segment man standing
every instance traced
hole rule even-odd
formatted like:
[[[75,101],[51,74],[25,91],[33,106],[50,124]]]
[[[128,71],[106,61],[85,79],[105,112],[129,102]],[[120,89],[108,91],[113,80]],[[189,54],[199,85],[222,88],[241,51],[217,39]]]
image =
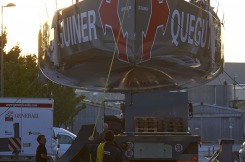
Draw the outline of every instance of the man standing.
[[[36,162],[48,162],[46,161],[51,160],[53,159],[49,156],[47,156],[47,150],[45,145],[46,143],[46,139],[44,135],[39,135],[37,138],[37,140],[39,144],[38,148],[37,146],[36,155]]]
[[[103,126],[103,132],[100,133],[99,138],[100,141],[98,142],[103,142],[106,140],[104,138],[105,134],[109,129],[109,127],[107,123],[104,123]]]
[[[97,134],[93,135],[95,136],[90,136],[88,139],[90,144],[93,144],[88,147],[87,148],[92,156],[92,161],[95,161],[96,157],[96,150],[98,150],[97,145],[98,143],[99,145],[104,147],[104,141],[105,143],[104,135],[105,137],[105,132],[107,132],[109,128],[107,123],[104,123],[103,126],[103,130],[99,135],[96,131]],[[103,151],[103,149],[98,149],[101,151]],[[99,161],[97,160],[96,160],[97,162]],[[99,148],[101,148],[100,146]],[[101,160],[103,160],[102,158]],[[102,155],[102,152],[101,153]]]
[[[104,139],[105,131],[106,133],[109,129],[109,127],[107,123],[104,123],[103,126],[103,130],[99,135],[99,137],[95,136],[97,138],[95,138],[92,136],[89,137],[88,140],[93,143],[100,143],[106,141]]]
[[[97,162],[123,162],[122,153],[118,147],[114,144],[114,135],[113,131],[109,130],[107,131],[106,131],[104,136],[105,142],[106,143],[102,143],[98,146],[97,153]]]

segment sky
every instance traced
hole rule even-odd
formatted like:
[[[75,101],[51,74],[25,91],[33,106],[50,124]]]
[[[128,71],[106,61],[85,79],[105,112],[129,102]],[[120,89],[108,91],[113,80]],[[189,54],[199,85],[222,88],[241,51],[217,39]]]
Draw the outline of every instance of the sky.
[[[18,42],[22,51],[22,54],[37,54],[37,37],[39,28],[41,23],[48,17],[52,17],[53,14],[55,9],[55,0],[0,0],[0,5],[6,5],[9,3],[15,3],[16,7],[3,8],[3,21],[4,27],[7,27],[8,35],[8,43],[6,49],[7,52]],[[221,6],[225,16],[225,31],[224,35],[225,61],[228,62],[245,62],[245,47],[244,43],[245,35],[245,29],[244,12],[245,0],[219,0]],[[72,4],[73,0],[58,0],[58,7],[62,7],[68,4]]]
[[[5,6],[10,3],[14,3],[17,7],[4,7],[3,12],[3,26],[7,28],[8,36],[8,42],[6,47],[6,51],[9,51],[16,43],[20,43],[20,49],[22,50],[22,54],[37,54],[38,46],[37,39],[38,41],[38,32],[41,24],[48,18],[52,18],[53,15],[56,8],[55,5],[55,0],[0,0],[0,4]],[[60,5],[57,7],[61,8],[69,3],[72,4],[73,0],[57,0],[57,2],[62,1],[63,3],[57,3]]]

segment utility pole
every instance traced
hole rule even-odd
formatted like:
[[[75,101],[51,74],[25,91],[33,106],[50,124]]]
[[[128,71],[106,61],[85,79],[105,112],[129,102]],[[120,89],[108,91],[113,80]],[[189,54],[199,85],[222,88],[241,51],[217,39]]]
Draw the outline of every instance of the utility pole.
[[[10,3],[5,6],[2,5],[1,8],[1,80],[0,78],[1,82],[1,97],[4,97],[4,61],[3,46],[4,46],[3,41],[4,41],[3,36],[3,11],[4,7],[15,7],[16,5],[12,3]]]

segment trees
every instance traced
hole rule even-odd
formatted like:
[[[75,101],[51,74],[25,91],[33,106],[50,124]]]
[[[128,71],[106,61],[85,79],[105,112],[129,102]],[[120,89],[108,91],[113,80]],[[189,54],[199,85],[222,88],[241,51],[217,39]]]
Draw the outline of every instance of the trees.
[[[29,54],[22,56],[20,54],[21,50],[18,44],[12,48],[8,53],[4,53],[4,87],[5,97],[50,97],[54,98],[54,125],[58,126],[72,124],[74,118],[80,110],[86,107],[85,104],[79,107],[77,106],[81,101],[85,97],[81,96],[76,96],[74,89],[69,88],[58,85],[49,81],[44,85],[39,82],[38,77],[38,73],[37,56],[33,54]],[[4,40],[4,46],[6,43],[6,33],[5,31]]]
[[[20,51],[18,46],[14,46],[11,50],[5,57],[4,64],[4,87],[5,97],[46,97],[43,93],[41,84],[39,84],[38,79],[38,70],[36,60],[36,56],[34,55],[19,56],[17,52],[19,52]]]
[[[76,97],[76,96],[73,89],[61,86],[51,82],[49,82],[49,88],[52,93],[55,102],[54,117],[54,123],[58,126],[64,125],[66,127],[71,124],[72,126],[74,117],[83,109],[87,107],[86,106],[85,104],[82,104],[82,106],[78,106],[78,105],[84,97],[85,96],[80,96]]]

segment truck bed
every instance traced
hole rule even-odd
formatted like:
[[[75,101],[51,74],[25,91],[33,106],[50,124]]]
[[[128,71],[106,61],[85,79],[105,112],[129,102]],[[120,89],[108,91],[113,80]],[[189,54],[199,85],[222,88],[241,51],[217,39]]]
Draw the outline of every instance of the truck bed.
[[[198,141],[200,141],[200,136],[192,135],[187,132],[186,133],[182,132],[153,132],[155,133],[144,132],[140,133],[128,132],[127,134],[121,135],[117,135],[115,138],[116,143],[121,147],[124,152],[125,158],[128,160],[148,160],[146,161],[155,160],[162,161],[173,160],[196,161],[198,161]],[[122,147],[126,145],[126,148]]]

